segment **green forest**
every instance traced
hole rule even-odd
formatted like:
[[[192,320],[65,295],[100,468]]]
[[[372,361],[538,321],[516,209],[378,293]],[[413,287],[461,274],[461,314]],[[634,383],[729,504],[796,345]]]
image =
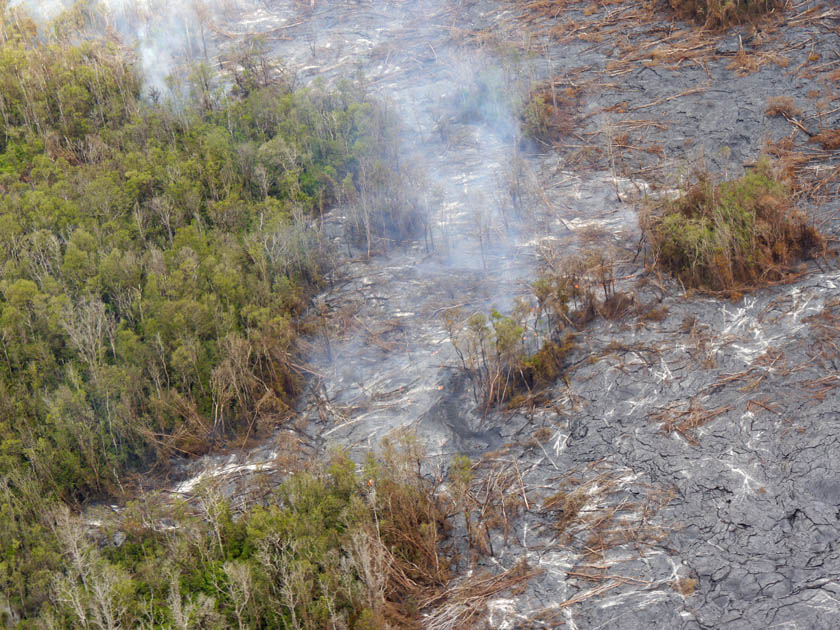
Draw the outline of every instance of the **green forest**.
[[[278,73],[257,39],[228,50],[235,71],[223,75],[203,64],[192,65],[188,77],[172,82],[170,96],[148,95],[131,50],[97,34],[90,14],[77,7],[49,24],[37,24],[23,10],[3,5],[0,18],[0,506],[0,614],[5,624],[26,628],[73,628],[382,627],[384,587],[365,581],[389,527],[384,511],[372,539],[372,509],[352,464],[338,454],[331,468],[294,476],[260,508],[234,519],[229,505],[213,494],[203,497],[201,518],[191,509],[168,506],[167,515],[179,525],[161,530],[139,505],[124,512],[128,540],[110,545],[74,516],[81,507],[104,500],[128,501],[135,489],[134,476],[163,473],[173,457],[197,455],[266,431],[288,416],[301,381],[296,342],[302,331],[299,317],[313,291],[323,285],[331,254],[317,226],[325,210],[338,202],[365,207],[350,223],[346,239],[370,246],[375,235],[398,240],[417,220],[370,194],[398,194],[386,184],[398,180],[397,128],[389,114],[357,85],[297,89],[287,73]],[[369,477],[412,497],[420,480],[371,470]],[[411,527],[429,526],[426,553],[436,554],[435,511],[430,506]]]
[[[19,15],[6,20],[0,57],[2,128],[0,132],[0,208],[3,264],[0,327],[4,358],[0,404],[13,423],[4,424],[3,473],[29,465],[38,481],[64,500],[82,500],[96,493],[116,493],[121,475],[177,453],[195,454],[253,423],[254,414],[283,416],[294,394],[298,375],[291,366],[296,332],[294,318],[304,304],[307,291],[319,284],[324,252],[308,223],[339,197],[354,194],[360,168],[381,165],[389,134],[384,113],[353,91],[293,90],[253,71],[238,79],[236,91],[225,93],[207,67],[196,67],[187,87],[191,97],[183,109],[151,105],[141,100],[141,80],[118,47],[94,40],[75,44],[59,30],[49,38]]]

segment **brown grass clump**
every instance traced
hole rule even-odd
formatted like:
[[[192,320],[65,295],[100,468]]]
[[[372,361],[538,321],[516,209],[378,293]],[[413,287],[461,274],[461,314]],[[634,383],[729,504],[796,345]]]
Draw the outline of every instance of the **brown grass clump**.
[[[625,292],[615,292],[608,296],[598,308],[598,313],[606,319],[614,320],[618,320],[630,313],[635,304],[635,299],[633,295]]]
[[[749,173],[738,179],[717,183],[707,174],[698,174],[696,181],[681,197],[652,209],[643,221],[646,235],[653,249],[655,264],[668,271],[687,286],[717,291],[737,291],[785,279],[795,263],[821,255],[824,250],[824,239],[803,213],[794,208],[790,189],[777,178],[767,161],[762,161]]]
[[[805,317],[803,321],[809,324],[811,333],[809,339],[814,358],[827,363],[832,360],[840,357],[840,300],[833,299],[826,302],[822,310],[816,314]]]
[[[669,313],[669,308],[666,306],[662,306],[658,307],[654,304],[646,304],[644,305],[640,305],[637,309],[637,314],[640,320],[660,322],[666,320]]]
[[[697,429],[723,414],[731,410],[731,407],[721,407],[710,410],[705,409],[702,405],[691,400],[687,408],[683,410],[678,409],[676,405],[671,405],[662,409],[651,415],[653,421],[661,423],[662,430],[666,433],[677,433],[684,437],[690,444],[695,445],[699,444],[696,433]]]
[[[670,0],[670,6],[681,18],[697,22],[711,28],[723,28],[746,21],[750,19],[770,14],[783,8],[784,3],[777,0]]]
[[[792,98],[787,96],[779,96],[777,97],[771,97],[768,101],[767,106],[765,111],[766,115],[771,117],[780,116],[787,118],[793,118],[801,116],[802,110],[797,106]]]
[[[817,134],[810,138],[810,142],[816,143],[820,144],[823,149],[831,151],[840,149],[840,129],[826,129],[821,131]]]
[[[697,579],[687,578],[680,578],[674,581],[673,588],[684,597],[687,597],[693,595],[697,586]]]
[[[578,124],[579,90],[570,86],[564,89],[559,89],[552,81],[538,87],[532,91],[521,116],[526,134],[540,141],[550,144],[572,133]]]
[[[550,428],[546,427],[540,427],[533,433],[533,438],[537,443],[542,444],[546,443],[553,436],[554,432]]]
[[[561,491],[545,500],[543,504],[543,509],[548,510],[555,510],[560,511],[555,525],[557,531],[561,533],[565,531],[567,527],[577,519],[580,512],[586,503],[586,495],[583,489],[579,488],[571,492],[567,492]]]

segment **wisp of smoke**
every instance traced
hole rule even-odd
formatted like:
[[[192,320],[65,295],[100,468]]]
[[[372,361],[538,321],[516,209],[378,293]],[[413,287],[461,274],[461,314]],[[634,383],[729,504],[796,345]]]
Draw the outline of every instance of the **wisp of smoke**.
[[[207,49],[205,40],[206,20],[221,8],[215,0],[190,0],[186,2],[157,0],[102,0],[90,3],[90,8],[102,17],[111,30],[119,35],[126,45],[134,47],[137,52],[147,94],[154,92],[169,93],[169,78],[180,64],[197,60],[207,56]],[[75,0],[13,0],[9,6],[22,6],[36,20],[42,23],[48,22],[75,4]]]

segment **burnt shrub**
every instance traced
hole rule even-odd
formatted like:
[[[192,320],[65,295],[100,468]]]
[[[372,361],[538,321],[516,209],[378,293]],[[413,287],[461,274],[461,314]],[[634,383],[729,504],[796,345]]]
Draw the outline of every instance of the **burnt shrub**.
[[[783,8],[784,2],[777,0],[669,0],[670,5],[679,17],[713,28],[724,27],[740,23],[749,19],[769,14]]]
[[[649,208],[643,220],[645,233],[653,251],[655,264],[671,273],[687,286],[719,291],[732,291],[781,280],[794,263],[818,255],[824,249],[824,239],[803,213],[794,207],[790,188],[776,177],[769,162],[761,161],[755,169],[738,179],[716,182],[707,172],[697,175],[693,184],[676,199],[659,203]]]

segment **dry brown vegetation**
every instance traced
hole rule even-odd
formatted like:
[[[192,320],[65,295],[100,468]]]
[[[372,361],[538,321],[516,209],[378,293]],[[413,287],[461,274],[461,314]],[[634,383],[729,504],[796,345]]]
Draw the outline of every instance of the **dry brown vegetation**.
[[[787,118],[794,118],[802,115],[802,111],[791,97],[787,96],[778,96],[769,98],[765,112],[767,116],[781,116]]]
[[[694,594],[698,583],[696,579],[692,578],[680,578],[674,581],[674,589],[686,598]]]
[[[670,434],[677,433],[694,445],[698,444],[697,429],[731,410],[731,407],[720,407],[710,410],[706,409],[698,402],[692,399],[686,409],[680,409],[681,404],[673,404],[659,410],[651,415],[651,420],[660,424],[663,432]]]
[[[822,361],[828,370],[833,363],[833,359],[840,358],[840,300],[832,299],[827,302],[819,313],[805,317],[803,321],[807,322],[811,332],[810,336],[812,355],[814,359]]]
[[[571,134],[578,126],[578,109],[580,101],[580,90],[570,86],[564,88],[555,81],[550,81],[535,88],[530,94],[522,115],[522,119],[525,133],[534,138],[546,144],[551,144]]]
[[[602,462],[592,464],[585,470],[571,472],[554,484],[555,493],[543,499],[542,512],[553,516],[554,535],[559,544],[580,553],[582,562],[568,573],[570,577],[596,582],[607,580],[610,576],[605,572],[609,569],[607,555],[610,550],[625,546],[636,549],[641,555],[667,537],[667,531],[655,521],[655,517],[673,498],[672,491],[660,488],[647,487],[637,495],[646,497],[639,501],[630,501],[623,497],[623,490],[628,478],[624,472],[611,470]]]
[[[717,291],[737,291],[764,284],[784,280],[794,264],[823,254],[824,238],[803,213],[794,207],[790,188],[779,180],[779,176],[766,161],[762,163],[740,179],[717,182],[704,172],[698,175],[695,182],[677,200],[662,202],[653,207],[643,221],[646,236],[651,246],[655,264],[671,273],[687,286]]]
[[[541,573],[541,570],[531,568],[525,562],[520,562],[512,568],[499,574],[483,572],[473,575],[443,593],[423,603],[436,608],[426,618],[424,626],[426,630],[458,630],[463,628],[484,627],[488,601],[504,592],[523,588],[531,578]]]
[[[840,129],[824,129],[810,138],[810,142],[819,144],[824,150],[833,151],[840,149]]]
[[[777,0],[669,0],[670,5],[677,15],[684,19],[687,19],[711,28],[717,28],[724,27],[758,17],[770,14],[783,8],[784,2]]]

